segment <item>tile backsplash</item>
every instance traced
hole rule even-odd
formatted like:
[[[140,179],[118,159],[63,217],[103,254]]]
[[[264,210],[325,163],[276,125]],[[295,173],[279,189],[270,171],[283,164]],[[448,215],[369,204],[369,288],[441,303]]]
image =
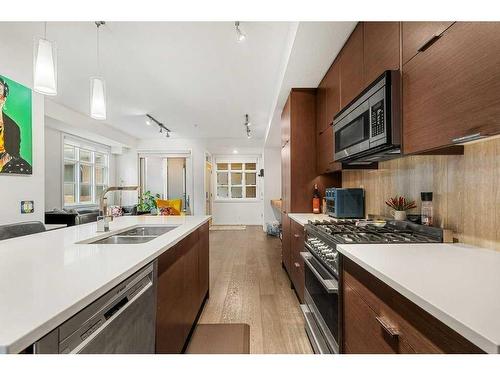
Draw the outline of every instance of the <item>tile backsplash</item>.
[[[454,230],[460,242],[500,251],[500,138],[494,138],[465,145],[464,155],[422,156],[411,156],[379,163],[379,170],[347,170],[342,172],[342,187],[363,187],[366,192],[366,213],[389,215],[389,209],[384,202],[390,196],[403,195],[416,201],[418,207],[410,212],[420,213],[420,191],[433,191],[434,215],[434,225]]]

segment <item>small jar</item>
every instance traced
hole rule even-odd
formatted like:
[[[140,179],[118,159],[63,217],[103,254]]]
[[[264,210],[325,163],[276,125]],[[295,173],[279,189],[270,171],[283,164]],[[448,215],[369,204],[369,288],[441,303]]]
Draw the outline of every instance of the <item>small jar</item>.
[[[421,209],[421,221],[422,225],[432,226],[433,222],[433,203],[432,201],[433,197],[433,193],[431,192],[421,192],[421,202],[422,200]]]

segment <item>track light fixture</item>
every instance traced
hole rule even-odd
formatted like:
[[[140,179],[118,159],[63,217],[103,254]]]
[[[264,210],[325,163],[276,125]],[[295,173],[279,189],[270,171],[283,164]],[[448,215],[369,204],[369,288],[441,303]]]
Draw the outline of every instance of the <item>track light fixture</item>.
[[[164,130],[166,133],[166,137],[169,138],[171,130],[167,128],[164,124],[160,122],[149,114],[146,114],[146,118],[145,121],[147,125],[153,125],[153,123],[157,125],[159,128],[159,132],[162,133],[163,133]]]
[[[241,43],[241,42],[245,41],[246,37],[246,34],[241,31],[240,27],[240,23],[241,22],[237,21],[235,23],[236,34],[237,38],[237,42]]]
[[[251,137],[251,130],[250,126],[251,124],[249,120],[249,115],[247,114],[245,114],[245,122],[244,124],[246,131],[247,138],[250,139]]]

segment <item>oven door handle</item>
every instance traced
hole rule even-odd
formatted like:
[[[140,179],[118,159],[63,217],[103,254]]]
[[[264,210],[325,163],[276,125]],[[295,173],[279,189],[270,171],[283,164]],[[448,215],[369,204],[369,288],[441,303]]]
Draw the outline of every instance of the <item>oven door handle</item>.
[[[331,279],[325,280],[309,260],[312,256],[309,252],[301,252],[300,254],[304,260],[305,263],[311,271],[316,277],[322,285],[327,292],[328,294],[338,293],[339,288],[338,287],[338,281],[334,279]]]

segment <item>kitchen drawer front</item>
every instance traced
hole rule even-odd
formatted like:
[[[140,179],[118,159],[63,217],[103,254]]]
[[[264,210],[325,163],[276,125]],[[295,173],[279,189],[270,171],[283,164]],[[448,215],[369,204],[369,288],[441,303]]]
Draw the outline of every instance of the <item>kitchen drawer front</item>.
[[[291,275],[292,281],[300,301],[302,303],[304,299],[304,287],[305,283],[304,264],[303,259],[299,253],[304,251],[304,227],[298,223],[292,220],[291,225],[292,230],[291,243],[292,243],[291,250],[291,269],[292,267]]]
[[[392,335],[385,331],[383,325],[379,322],[377,314],[375,312],[356,291],[359,288],[351,287],[346,279],[344,282],[344,316],[349,317],[344,322],[344,330],[343,334],[344,340],[344,351],[348,354],[392,354],[403,353],[410,354],[415,352],[411,346],[402,338],[396,335]]]
[[[343,275],[345,283],[349,285],[365,302],[374,312],[379,319],[382,326],[391,327],[399,333],[399,339],[404,341],[417,353],[425,354],[446,353],[482,353],[480,349],[453,330],[432,316],[374,276],[355,263],[344,257],[343,263],[344,267]],[[347,314],[344,319],[350,319]]]

